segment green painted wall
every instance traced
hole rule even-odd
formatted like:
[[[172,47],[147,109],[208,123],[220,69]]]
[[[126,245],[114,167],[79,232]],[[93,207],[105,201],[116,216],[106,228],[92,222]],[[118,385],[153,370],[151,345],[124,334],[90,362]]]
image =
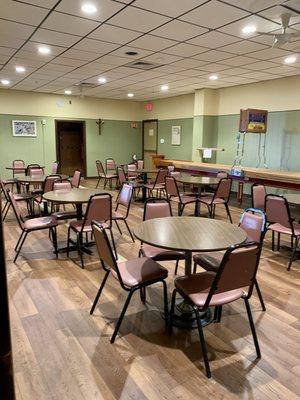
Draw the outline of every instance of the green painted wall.
[[[185,118],[183,119],[161,120],[158,121],[158,153],[163,154],[168,158],[182,160],[191,160],[192,156],[193,125],[193,118]],[[172,128],[173,124],[175,126],[181,126],[181,145],[171,145]],[[164,143],[160,143],[160,139],[164,139]]]
[[[55,118],[49,117],[36,117],[17,115],[0,115],[0,175],[7,178],[11,176],[11,171],[8,171],[4,168],[11,165],[13,159],[23,159],[27,163],[38,163],[46,167],[46,173],[50,173],[51,164],[56,158],[55,131]],[[138,123],[138,128],[134,129],[130,127],[130,121],[118,121],[106,120],[102,128],[102,134],[99,135],[96,120],[90,119],[86,119],[87,176],[96,176],[95,162],[96,158],[104,161],[107,157],[114,157],[117,163],[125,163],[131,160],[131,154],[135,153],[141,158],[142,143],[141,123]],[[37,138],[23,138],[13,137],[12,132],[12,119],[27,120],[35,120],[37,123]],[[41,121],[46,120],[46,124],[42,126]]]

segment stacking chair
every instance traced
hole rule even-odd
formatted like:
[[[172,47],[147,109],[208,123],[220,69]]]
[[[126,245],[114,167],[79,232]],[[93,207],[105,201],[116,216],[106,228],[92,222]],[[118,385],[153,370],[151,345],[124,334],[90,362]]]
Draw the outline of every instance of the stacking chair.
[[[228,216],[230,220],[231,224],[232,223],[232,219],[229,208],[228,203],[230,198],[232,181],[230,178],[222,178],[219,182],[217,187],[213,195],[214,196],[204,196],[199,198],[200,203],[202,203],[206,205],[208,209],[210,218],[214,218],[215,216],[215,211],[216,205],[224,205]]]
[[[58,169],[59,165],[58,161],[56,161],[52,163],[51,172],[52,176],[54,174],[56,174],[58,173]]]
[[[137,172],[135,171],[137,171],[137,167],[135,163],[131,163],[133,164],[128,164],[127,167],[127,179],[130,180],[136,180],[138,176]]]
[[[48,175],[45,179],[43,184],[42,185],[42,193],[37,196],[34,198],[34,202],[38,204],[39,206],[43,205],[43,211],[44,215],[48,214],[47,203],[48,202],[44,200],[42,196],[45,193],[49,192],[53,190],[54,182],[60,179],[60,175],[56,175],[52,174],[54,175]]]
[[[33,197],[31,194],[27,193],[19,193],[15,194],[11,192],[16,202],[26,202],[26,204],[29,215],[32,215],[32,201]],[[0,181],[0,186],[2,193],[3,191],[4,197],[6,202],[2,210],[3,221],[5,220],[8,212],[11,206],[11,203],[10,198],[8,193],[9,189],[5,186],[5,181],[1,180]]]
[[[106,158],[105,165],[105,170],[107,174],[116,174],[116,171],[117,167],[116,163],[113,158],[108,158],[107,160]]]
[[[99,184],[102,179],[104,179],[104,190],[106,187],[108,181],[111,188],[112,186],[112,180],[115,179],[117,180],[118,176],[115,169],[114,173],[106,173],[106,172],[101,161],[97,159],[96,164],[98,175],[98,181],[96,187],[97,189],[99,185]]]
[[[92,228],[102,267],[105,272],[105,274],[90,311],[92,315],[97,304],[110,272],[114,278],[118,280],[122,289],[129,293],[126,300],[110,341],[113,344],[129,304],[132,296],[135,291],[139,290],[141,294],[141,301],[146,302],[142,295],[142,294],[146,287],[159,282],[163,283],[164,305],[165,321],[168,322],[168,305],[167,286],[165,280],[168,275],[168,270],[150,258],[145,257],[121,262],[117,262],[115,258],[108,239],[105,229],[98,223],[93,220]]]
[[[71,184],[73,188],[78,188],[80,184],[81,176],[81,172],[78,170],[77,169],[74,173],[72,178],[71,179]]]
[[[77,211],[75,210],[66,210],[65,205],[64,203],[63,206],[63,211],[60,211],[60,204],[58,203],[54,203],[56,204],[52,204],[52,213],[51,214],[55,216],[59,222],[61,220],[76,219],[77,215]],[[65,190],[67,191],[72,189],[72,186],[70,181],[66,180],[55,180],[53,184],[53,190]],[[54,213],[53,208],[55,209],[56,207],[56,210]]]
[[[172,295],[172,301],[170,315],[170,331],[172,326],[175,303],[177,293],[179,293],[183,298],[192,308],[196,316],[200,340],[206,372],[207,377],[210,378],[211,374],[202,325],[200,317],[200,313],[205,313],[210,306],[219,307],[228,304],[240,299],[244,300],[251,330],[256,350],[257,358],[261,357],[260,349],[252,316],[249,300],[251,297],[259,262],[260,252],[260,245],[254,242],[230,247],[226,252],[216,273],[210,272],[204,272],[176,278],[174,282],[175,288]]]
[[[135,241],[132,233],[129,227],[127,220],[129,213],[132,196],[133,192],[133,188],[130,184],[123,182],[122,186],[119,193],[116,206],[115,211],[112,212],[112,221],[114,221],[115,222],[120,234],[122,235],[122,232],[119,226],[118,221],[124,221],[124,222],[133,242]],[[124,209],[124,213],[120,212],[119,210],[119,206],[120,206]]]
[[[87,234],[92,232],[92,220],[98,221],[104,227],[110,230],[111,238],[113,245],[115,253],[116,255],[116,250],[112,230],[112,196],[108,193],[102,193],[90,196],[86,211],[83,220],[78,220],[70,222],[68,230],[67,249],[67,256],[69,256],[69,252],[70,238],[71,231],[75,232],[77,237],[78,253],[80,257],[81,263],[82,268],[84,268],[83,253],[83,236]]]
[[[12,167],[13,165],[13,168],[18,168],[21,170],[15,170],[13,169],[13,178],[15,178],[15,176],[21,174],[23,175],[25,172],[25,162],[22,160],[13,160]]]
[[[252,206],[254,208],[259,209],[263,211],[265,211],[265,204],[266,190],[264,185],[258,184],[254,184],[251,186],[251,190]]]
[[[149,257],[156,261],[169,261],[176,260],[175,272],[175,276],[177,274],[179,261],[185,259],[185,253],[180,251],[162,249],[151,245],[141,243],[141,247],[139,251],[139,256],[145,257]],[[161,218],[168,217],[172,216],[172,212],[169,200],[165,199],[149,199],[145,202],[143,218],[143,221],[149,220],[155,218]]]
[[[165,193],[165,178],[168,174],[168,170],[166,169],[159,169],[156,176],[155,181],[152,183],[143,184],[145,185],[143,186],[147,189],[148,193],[148,197],[154,197],[153,194],[154,191],[156,191],[156,197],[159,197],[161,198],[161,195],[164,191]]]
[[[14,260],[16,262],[23,245],[28,234],[35,231],[43,230],[48,229],[52,236],[52,240],[56,256],[57,258],[57,237],[56,233],[57,221],[56,217],[52,216],[42,217],[27,219],[26,218],[21,211],[17,202],[14,197],[13,193],[10,191],[8,192],[9,198],[11,203],[18,222],[20,228],[22,232],[17,243],[15,247],[16,254]]]
[[[137,169],[139,170],[144,169],[144,160],[140,159],[138,160],[137,161]]]
[[[182,216],[185,206],[189,204],[195,204],[196,208],[198,203],[198,198],[193,197],[184,195],[186,194],[180,194],[175,178],[173,177],[166,176],[165,179],[165,185],[166,189],[167,197],[171,202],[175,202],[178,206],[178,215]]]
[[[42,169],[42,176],[44,172],[43,168],[41,168],[39,164],[28,164],[26,168],[25,175],[28,176],[32,176],[31,174],[31,170],[34,169],[34,170],[38,169]]]
[[[280,251],[280,235],[283,234],[289,235],[291,238],[291,245],[292,251],[287,269],[289,271],[294,260],[299,242],[300,234],[300,224],[295,222],[291,215],[289,205],[287,201],[283,196],[267,194],[265,198],[265,210],[267,218],[268,224],[267,230],[272,231],[272,251],[276,250],[274,245],[275,239],[275,231],[278,235],[277,246],[277,250]]]
[[[260,251],[262,250],[263,242],[264,237],[266,232],[266,217],[263,211],[258,209],[250,208],[244,211],[242,215],[239,223],[239,227],[245,231],[247,235],[247,242],[255,242],[260,244]],[[193,256],[194,266],[193,273],[196,273],[198,265],[207,271],[217,272],[223,258],[225,251],[216,251],[218,252],[200,253]],[[256,277],[254,282],[257,292],[261,305],[263,311],[266,310],[263,298]],[[221,317],[221,309],[217,309],[215,314],[216,320],[220,321]]]

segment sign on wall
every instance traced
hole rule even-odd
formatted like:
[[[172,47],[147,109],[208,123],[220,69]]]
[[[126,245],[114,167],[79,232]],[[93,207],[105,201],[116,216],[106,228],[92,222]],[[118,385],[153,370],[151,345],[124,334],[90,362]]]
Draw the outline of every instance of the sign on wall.
[[[174,145],[180,145],[181,143],[181,126],[172,126],[172,135],[171,144]]]
[[[36,121],[13,120],[12,122],[13,136],[20,137],[35,137],[37,136],[36,125]]]

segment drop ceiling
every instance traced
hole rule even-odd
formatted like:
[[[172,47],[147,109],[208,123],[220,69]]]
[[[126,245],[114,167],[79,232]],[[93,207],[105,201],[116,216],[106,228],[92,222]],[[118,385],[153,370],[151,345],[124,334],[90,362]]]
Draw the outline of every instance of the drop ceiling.
[[[80,84],[87,82],[94,85],[83,89],[85,95],[100,98],[125,99],[130,91],[136,100],[145,100],[188,93],[200,88],[219,88],[278,78],[300,74],[300,39],[279,48],[272,48],[272,37],[256,34],[246,35],[242,33],[243,26],[255,24],[261,32],[280,32],[280,15],[284,12],[292,13],[289,32],[300,31],[300,0],[277,1],[273,0],[212,0],[208,1],[194,0],[44,0],[1,0],[0,15],[0,80],[10,80],[9,89],[63,94],[65,90],[71,90],[73,95],[80,94]],[[126,66],[134,61],[154,63],[159,66],[150,70],[143,70]],[[92,15],[83,14],[81,7],[85,2],[96,5],[97,12]],[[284,65],[284,59],[291,54],[298,56],[297,62],[291,65]],[[48,46],[52,53],[43,56],[37,51],[40,45]],[[26,72],[21,74],[16,73],[15,66],[26,67]],[[161,84],[167,84],[170,89],[166,92],[160,91]],[[98,77],[105,77],[107,81],[104,85],[98,82]],[[217,74],[219,79],[212,81],[208,78],[212,74]],[[132,56],[126,55],[128,51],[138,53]]]

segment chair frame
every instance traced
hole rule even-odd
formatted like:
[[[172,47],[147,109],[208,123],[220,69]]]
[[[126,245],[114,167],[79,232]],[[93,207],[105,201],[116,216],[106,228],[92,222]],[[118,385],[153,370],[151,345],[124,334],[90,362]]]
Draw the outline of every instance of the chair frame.
[[[113,217],[112,215],[112,221],[114,221],[117,227],[120,234],[122,235],[122,232],[118,223],[118,221],[123,221],[133,242],[135,242],[134,236],[133,235],[128,224],[127,219],[129,214],[131,203],[132,198],[133,196],[134,190],[133,186],[129,183],[125,181],[122,185],[118,194],[116,207],[115,208],[115,212],[118,211],[118,208],[120,204],[119,201],[120,196],[124,185],[130,186],[131,190],[131,196],[129,202],[128,206],[127,204],[126,212],[125,216],[121,217]]]
[[[199,198],[197,197],[186,203],[183,203],[181,197],[180,190],[179,192],[178,185],[176,179],[172,176],[169,175],[165,177],[165,183],[166,187],[165,189],[167,196],[167,198],[171,201],[172,201],[172,197],[178,197],[179,200],[178,205],[178,216],[182,216],[184,209],[187,204],[191,204],[195,203],[195,210],[197,210],[199,202]],[[177,194],[177,196],[173,195],[169,195],[167,189],[167,185],[166,183],[167,179],[172,179],[174,182],[176,188]]]
[[[96,185],[96,189],[97,189],[102,178],[103,180],[104,178],[104,190],[106,187],[108,181],[109,183],[110,188],[112,188],[112,180],[114,179],[118,180],[118,176],[117,171],[111,176],[108,175],[106,169],[104,169],[103,164],[100,160],[96,160],[96,165],[98,176],[98,180]],[[98,169],[98,164],[102,164],[101,165],[103,172],[102,171],[103,176],[99,175],[101,174]]]
[[[235,249],[257,246],[259,252],[259,243],[254,242],[250,242],[248,243],[239,245],[231,246],[225,253],[217,273],[213,281],[207,296],[205,303],[203,307],[198,307],[192,302],[188,296],[176,287],[174,289],[172,295],[171,307],[169,321],[169,331],[172,332],[172,327],[176,297],[177,292],[188,304],[190,304],[196,316],[196,318],[199,335],[207,377],[210,378],[211,374],[204,335],[203,328],[201,322],[200,313],[204,313],[208,310],[211,299],[218,287],[218,283],[229,258],[229,256]],[[241,297],[244,301],[252,334],[257,356],[257,358],[261,358],[261,354],[257,336],[250,305],[249,300],[252,295],[254,283],[255,279],[254,278],[249,286],[248,294]],[[254,275],[253,277],[255,278],[259,263],[259,253],[258,254]]]
[[[155,283],[162,282],[163,286],[164,304],[164,309],[166,325],[168,324],[168,300],[167,285],[165,279],[156,279],[143,284],[139,284],[131,288],[126,287],[126,286],[123,282],[118,266],[105,230],[102,225],[95,221],[92,221],[92,227],[94,232],[95,227],[101,230],[104,235],[109,252],[114,265],[114,269],[117,274],[118,280],[123,290],[128,291],[128,295],[120,315],[109,343],[114,343],[116,337],[133,294],[138,290],[140,290],[141,300],[145,304],[145,298],[143,297],[143,293],[146,287],[151,285]],[[101,265],[105,272],[105,274],[95,298],[93,304],[91,308],[90,313],[92,315],[99,300],[104,287],[106,283],[108,277],[112,269],[106,265],[100,254],[99,254]]]
[[[253,183],[255,184],[251,185],[251,200],[252,208],[258,209],[259,208],[255,207],[253,199],[254,199],[253,192],[253,188],[259,186],[263,186],[265,190],[265,198],[267,194],[266,191],[265,186],[261,184]],[[265,211],[265,206],[264,209],[261,211]],[[265,205],[265,199],[264,201],[264,207]]]
[[[148,192],[148,197],[151,198],[155,198],[155,196],[153,194],[154,191],[156,191],[156,198],[162,198],[161,196],[162,192],[165,192],[165,187],[157,187],[155,186],[160,185],[163,183],[157,183],[158,178],[160,173],[161,175],[162,171],[167,171],[166,169],[162,168],[160,168],[157,172],[154,183],[144,185],[146,188]],[[150,188],[149,186],[151,185],[152,187]],[[159,195],[158,197],[158,193],[159,191]],[[162,184],[164,185],[164,183]]]

